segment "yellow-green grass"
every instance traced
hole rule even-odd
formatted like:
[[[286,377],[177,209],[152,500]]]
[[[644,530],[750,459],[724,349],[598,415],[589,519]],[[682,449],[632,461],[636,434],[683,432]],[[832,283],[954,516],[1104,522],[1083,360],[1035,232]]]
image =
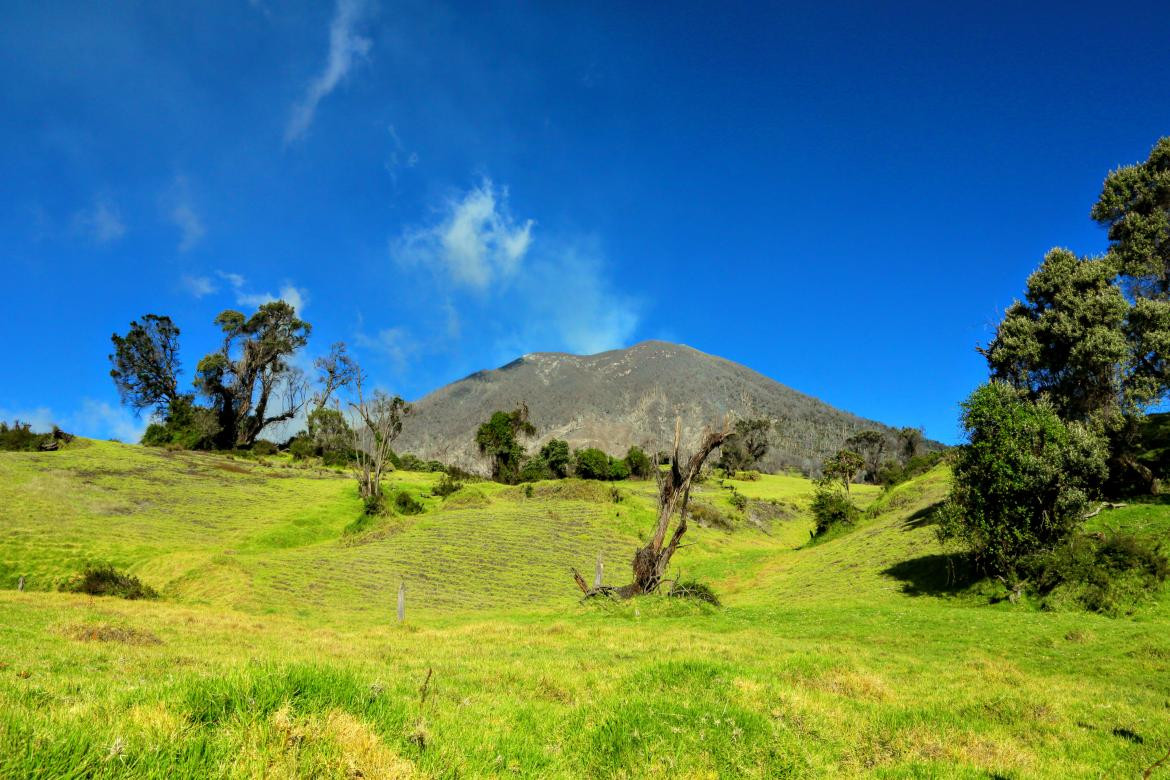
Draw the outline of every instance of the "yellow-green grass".
[[[243,462],[249,473],[222,470],[221,456],[173,455],[121,445],[92,443],[57,453],[0,457],[0,554],[8,587],[19,570],[41,588],[87,557],[110,558],[164,589],[164,601],[132,602],[43,591],[0,590],[0,776],[447,777],[1136,777],[1170,748],[1170,617],[1165,598],[1125,620],[984,602],[946,590],[942,554],[924,511],[946,493],[947,474],[942,468],[890,492],[863,496],[873,509],[855,530],[820,545],[804,545],[812,521],[803,509],[762,530],[740,520],[733,531],[693,527],[675,561],[683,574],[710,580],[726,603],[720,608],[654,597],[619,605],[579,603],[566,567],[576,565],[590,577],[598,550],[604,550],[608,581],[625,581],[630,554],[653,520],[653,483],[602,484],[540,483],[531,491],[477,483],[447,502],[424,496],[426,514],[392,518],[356,541],[342,533],[361,510],[350,480],[337,475]],[[767,476],[735,485],[745,496],[805,507],[812,488],[806,480]],[[1164,530],[1167,510],[1155,505],[1115,510],[1108,519]],[[435,476],[397,473],[391,481],[422,497]],[[392,624],[394,593],[401,578],[408,586],[408,623]],[[711,480],[695,498],[730,511],[725,490]]]

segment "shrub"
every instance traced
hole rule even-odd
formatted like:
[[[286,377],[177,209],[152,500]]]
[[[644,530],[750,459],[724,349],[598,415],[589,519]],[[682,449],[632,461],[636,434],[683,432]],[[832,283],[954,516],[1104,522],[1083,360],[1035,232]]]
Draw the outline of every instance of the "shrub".
[[[818,485],[811,506],[816,521],[815,536],[821,536],[835,529],[854,525],[861,515],[860,511],[844,491],[825,481]]]
[[[569,445],[565,440],[552,439],[540,449],[539,457],[547,466],[555,478],[563,478],[567,476],[571,460]]]
[[[364,516],[371,517],[386,514],[386,507],[385,496],[382,494],[375,494],[367,497],[363,499],[363,506]]]
[[[711,505],[697,502],[693,502],[688,507],[688,514],[695,523],[702,527],[712,527],[728,531],[733,530],[734,524],[730,518]]]
[[[432,495],[443,498],[445,498],[463,488],[463,483],[457,481],[449,474],[444,474],[436,485],[432,489]]]
[[[254,455],[261,456],[269,456],[277,454],[279,450],[278,446],[274,443],[268,440],[258,439],[252,446],[251,451]]]
[[[1051,551],[1035,555],[1027,563],[1027,572],[1036,589],[1044,597],[1043,606],[1052,607],[1071,602],[1077,606],[1091,611],[1114,615],[1122,614],[1159,589],[1170,573],[1170,561],[1157,545],[1129,534],[1112,533],[1093,536],[1075,535]]]
[[[735,479],[743,481],[758,481],[761,477],[760,471],[756,470],[739,470],[734,475]]]
[[[704,602],[717,606],[721,606],[721,602],[716,593],[708,584],[695,580],[675,582],[669,593],[669,597],[689,599]]]
[[[404,515],[412,515],[419,514],[425,511],[425,507],[405,490],[401,490],[395,495],[394,506],[397,512]]]
[[[528,459],[520,470],[518,477],[518,481],[522,483],[528,483],[550,479],[553,477],[553,472],[542,458],[538,457]]]
[[[215,411],[195,404],[192,396],[180,396],[170,403],[162,421],[150,424],[143,435],[142,444],[148,446],[166,447],[193,450],[209,450],[214,448],[215,437],[220,431],[220,425]]]
[[[746,496],[732,488],[729,500],[733,507],[738,510],[741,511],[745,510],[748,504],[748,499]]]
[[[631,445],[624,460],[630,475],[640,479],[648,478],[653,472],[653,463],[643,450],[639,447]]]
[[[610,457],[608,462],[609,470],[608,479],[616,481],[626,480],[631,476],[630,468],[624,460],[614,458]]]
[[[1048,401],[1031,401],[1006,384],[993,382],[978,388],[963,404],[962,422],[970,443],[959,448],[954,467],[951,493],[938,515],[940,540],[957,540],[970,551],[977,566],[986,574],[1014,577],[1018,566],[1029,556],[1062,544],[1081,520],[1091,493],[1107,477],[1105,442],[1081,424],[1063,422]]]
[[[586,448],[577,451],[574,456],[574,470],[577,476],[584,479],[605,480],[610,478],[609,456],[597,448]]]
[[[143,583],[138,577],[117,571],[111,564],[101,564],[86,567],[82,572],[73,576],[59,587],[61,591],[80,593],[98,596],[115,596],[129,600],[158,598],[158,593],[151,587]]]
[[[288,451],[294,460],[306,460],[317,456],[316,448],[311,439],[306,434],[300,434],[291,439],[288,443]]]
[[[52,451],[73,440],[74,436],[63,431],[55,425],[49,433],[34,433],[31,429],[31,424],[16,420],[11,426],[4,421],[0,421],[0,450],[13,451]]]

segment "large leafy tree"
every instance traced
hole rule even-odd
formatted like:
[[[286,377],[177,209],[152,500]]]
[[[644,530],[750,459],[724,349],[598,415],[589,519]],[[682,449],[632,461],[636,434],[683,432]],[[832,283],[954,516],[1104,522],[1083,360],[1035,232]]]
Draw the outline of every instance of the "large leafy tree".
[[[865,475],[868,480],[876,482],[878,471],[882,462],[882,457],[886,450],[887,441],[886,436],[877,430],[868,429],[859,432],[848,438],[845,443],[846,448],[861,455],[864,460]]]
[[[822,478],[827,484],[839,480],[847,495],[850,491],[850,486],[857,473],[866,465],[863,457],[855,452],[843,449],[824,461],[822,468]]]
[[[146,313],[142,318],[131,322],[129,331],[124,337],[114,333],[111,338],[115,351],[109,355],[112,366],[110,374],[119,392],[122,402],[138,412],[151,408],[165,416],[171,405],[179,400],[178,377],[180,372],[179,349],[179,329],[169,317]]]
[[[529,421],[528,409],[525,404],[521,404],[511,412],[497,411],[477,429],[475,439],[479,452],[491,459],[492,479],[508,484],[514,484],[518,481],[525,450],[519,439],[535,435],[536,429]]]
[[[1034,398],[1047,397],[1062,419],[1108,423],[1113,427],[1121,415],[1149,402],[1151,393],[1147,382],[1135,381],[1139,371],[1132,343],[1131,304],[1114,281],[1117,271],[1114,258],[1081,259],[1066,249],[1050,250],[1040,267],[1028,278],[1025,299],[1011,304],[989,345],[981,350],[988,362],[992,377],[1006,382]]]
[[[250,318],[235,310],[224,311],[214,320],[223,333],[222,347],[202,359],[197,366],[196,388],[210,401],[218,416],[220,430],[216,445],[225,448],[250,446],[267,426],[294,418],[306,401],[307,386],[303,378],[288,362],[293,353],[306,344],[311,326],[297,317],[294,308],[283,300],[264,304]]]
[[[1132,296],[1170,302],[1170,136],[1159,140],[1145,162],[1119,168],[1108,175],[1098,200],[1091,210],[1092,218],[1107,228],[1111,244],[1110,253],[1116,261],[1118,271],[1127,282]]]
[[[963,404],[962,423],[970,442],[960,448],[954,463],[952,490],[940,514],[940,538],[962,542],[985,573],[1011,577],[1030,555],[1050,549],[1067,538],[1080,523],[1090,498],[1107,476],[1105,442],[1091,427],[1079,422],[1064,422],[1048,399],[1031,400],[1026,393],[996,380],[977,389]]]

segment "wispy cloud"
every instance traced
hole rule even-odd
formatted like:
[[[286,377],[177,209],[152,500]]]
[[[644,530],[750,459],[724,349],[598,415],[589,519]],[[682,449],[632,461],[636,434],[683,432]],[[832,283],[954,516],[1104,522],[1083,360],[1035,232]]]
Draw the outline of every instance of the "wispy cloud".
[[[189,294],[198,299],[219,291],[213,280],[206,276],[187,275],[183,275],[180,280],[183,287]]]
[[[180,237],[178,248],[179,252],[186,252],[192,249],[202,240],[206,231],[202,220],[193,203],[187,178],[181,175],[176,177],[164,201],[167,219],[178,228]]]
[[[395,369],[401,371],[405,366],[409,358],[419,351],[421,346],[415,338],[405,329],[401,327],[394,327],[381,330],[375,335],[371,336],[359,330],[355,336],[355,343],[360,348],[374,353],[379,357],[391,363]]]
[[[289,282],[282,284],[276,296],[268,292],[254,292],[246,289],[247,281],[241,274],[219,271],[216,274],[230,285],[237,305],[256,308],[264,304],[278,300],[282,300],[294,307],[298,314],[302,314],[308,303],[309,297],[307,290],[295,286]]]
[[[356,29],[370,11],[370,4],[364,0],[338,0],[333,18],[330,25],[328,57],[323,71],[310,82],[302,99],[295,105],[285,130],[285,143],[291,143],[304,136],[313,121],[319,103],[336,88],[353,67],[355,60],[367,56],[372,44],[370,39],[359,35]]]
[[[435,225],[406,231],[402,236],[391,243],[391,252],[400,262],[425,265],[448,274],[456,284],[483,290],[496,281],[511,277],[519,267],[531,244],[534,221],[530,219],[519,222],[513,219],[508,208],[506,187],[497,192],[490,180],[484,179],[479,186],[444,204],[442,219]]]
[[[640,322],[640,303],[616,290],[607,273],[608,264],[600,241],[590,236],[536,236],[534,219],[515,219],[509,210],[507,192],[486,180],[465,193],[445,201],[434,224],[411,228],[390,242],[392,255],[398,263],[435,270],[433,295],[447,294],[444,302],[437,310],[431,328],[432,340],[445,341],[450,349],[464,337],[463,320],[490,323],[490,328],[477,331],[471,338],[490,332],[500,357],[545,349],[565,349],[586,354],[628,345]],[[438,351],[439,346],[427,343],[426,351]],[[390,342],[397,345],[398,332]]]
[[[121,238],[127,232],[119,209],[115,203],[106,196],[97,196],[90,206],[75,213],[73,217],[73,229],[97,244],[109,244]]]

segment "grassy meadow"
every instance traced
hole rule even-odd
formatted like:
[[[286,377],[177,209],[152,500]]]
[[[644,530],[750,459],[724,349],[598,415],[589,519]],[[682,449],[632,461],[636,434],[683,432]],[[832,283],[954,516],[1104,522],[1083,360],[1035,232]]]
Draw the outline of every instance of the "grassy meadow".
[[[799,477],[768,474],[755,481],[706,482],[694,498],[715,522],[692,528],[673,563],[682,576],[712,583],[723,607],[653,596],[622,604],[580,603],[568,567],[590,578],[600,552],[609,583],[627,582],[629,559],[654,518],[654,482],[546,482],[527,489],[475,482],[444,500],[429,495],[437,474],[393,473],[386,488],[415,495],[427,511],[363,525],[355,485],[343,472],[265,461],[80,440],[58,453],[0,453],[0,777],[681,777],[1094,778],[1139,777],[1170,749],[1170,599],[1163,597],[1120,619],[1002,602],[954,587],[926,511],[946,493],[949,475],[942,467],[890,491],[854,486],[867,517],[847,534],[809,544],[811,483]],[[160,590],[158,601],[128,601],[56,592],[56,585],[90,561],[109,561]],[[1148,503],[1101,514],[1094,522],[1165,535],[1170,529],[1170,507]],[[407,584],[407,621],[395,624],[398,583]],[[749,500],[743,512],[732,509],[730,486]]]

